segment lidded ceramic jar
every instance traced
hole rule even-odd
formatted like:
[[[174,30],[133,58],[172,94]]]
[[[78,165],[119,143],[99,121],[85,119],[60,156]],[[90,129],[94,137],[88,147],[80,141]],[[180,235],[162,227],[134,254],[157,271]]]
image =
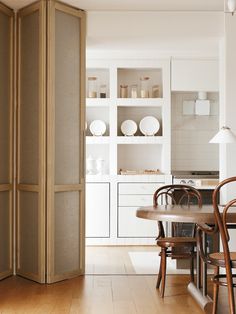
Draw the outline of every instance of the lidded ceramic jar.
[[[128,85],[120,85],[120,98],[127,98],[128,96]]]

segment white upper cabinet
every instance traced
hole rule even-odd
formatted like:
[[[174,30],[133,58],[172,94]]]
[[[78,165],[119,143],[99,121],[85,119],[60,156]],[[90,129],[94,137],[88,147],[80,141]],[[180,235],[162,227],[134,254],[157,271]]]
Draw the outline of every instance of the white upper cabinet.
[[[174,91],[219,91],[219,69],[218,60],[214,59],[173,59],[171,65],[171,90]]]

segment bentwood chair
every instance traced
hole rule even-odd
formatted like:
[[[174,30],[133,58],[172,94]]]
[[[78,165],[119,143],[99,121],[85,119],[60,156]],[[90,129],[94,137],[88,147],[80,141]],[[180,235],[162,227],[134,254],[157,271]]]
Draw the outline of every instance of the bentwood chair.
[[[215,223],[214,227],[210,226],[206,224],[197,224],[197,240],[198,250],[200,251],[200,255],[204,262],[209,264],[215,266],[214,275],[212,279],[213,283],[213,309],[212,313],[215,314],[217,311],[217,306],[219,286],[226,286],[228,289],[228,295],[230,314],[236,314],[235,306],[234,293],[233,288],[236,287],[236,283],[233,283],[233,279],[236,275],[232,274],[232,269],[236,267],[236,252],[231,252],[229,249],[229,244],[230,238],[228,230],[230,226],[227,222],[228,216],[230,215],[229,211],[232,207],[236,205],[236,177],[232,177],[227,179],[226,179],[218,184],[213,193],[212,197],[214,212]],[[203,232],[210,235],[215,235],[218,231],[222,242],[223,252],[217,252],[209,254],[204,249],[204,243]],[[218,203],[219,196],[221,189],[227,185],[229,186],[230,183],[234,183],[235,194],[235,198],[223,206],[219,206]],[[219,274],[219,269],[221,268],[225,269],[226,274]]]
[[[161,249],[160,255],[161,259],[159,269],[156,286],[158,290],[161,284],[161,289],[160,293],[161,297],[164,297],[165,290],[166,272],[166,261],[167,257],[171,257],[173,259],[190,259],[190,280],[194,282],[194,257],[195,255],[194,250],[196,246],[195,230],[195,226],[193,223],[191,226],[192,228],[190,236],[183,236],[179,231],[184,224],[182,223],[172,223],[172,237],[166,237],[163,225],[161,221],[158,221],[158,229],[159,233],[157,239],[157,244]],[[163,186],[156,190],[153,197],[153,202],[154,206],[158,206],[158,204],[169,205],[184,205],[189,206],[192,204],[197,204],[200,208],[202,205],[202,198],[200,192],[192,186],[184,185],[175,184],[171,185],[167,185]]]

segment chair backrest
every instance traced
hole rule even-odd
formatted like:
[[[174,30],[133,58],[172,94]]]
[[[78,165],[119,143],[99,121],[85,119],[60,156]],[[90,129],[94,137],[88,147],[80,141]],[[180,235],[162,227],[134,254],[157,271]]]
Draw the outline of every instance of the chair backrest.
[[[192,204],[197,204],[200,208],[202,205],[202,197],[199,191],[193,187],[188,185],[176,184],[170,185],[165,185],[156,190],[153,197],[153,205],[156,206],[159,204],[166,205],[184,205],[189,206]],[[183,227],[184,223],[172,223],[172,236],[183,236],[184,229]],[[194,237],[195,235],[195,229],[196,229],[194,224],[189,224],[188,230],[189,236]],[[161,222],[158,223],[159,233],[158,238],[164,237],[164,230],[163,226]]]
[[[202,198],[201,194],[197,189],[193,187],[188,185],[177,184],[173,184],[171,185],[165,185],[156,190],[153,197],[153,202],[154,206],[159,205],[157,204],[170,205],[178,204],[181,205],[186,205],[188,206],[192,204],[197,204],[200,208],[202,205]]]
[[[212,198],[213,205],[216,224],[220,233],[220,237],[221,237],[224,254],[226,263],[230,261],[230,255],[228,242],[230,241],[230,238],[227,226],[227,220],[228,212],[231,207],[236,205],[236,185],[235,187],[235,198],[230,201],[225,205],[224,206],[223,211],[221,210],[220,212],[220,207],[218,203],[218,201],[221,189],[225,186],[231,184],[229,183],[234,183],[236,184],[236,175],[235,177],[231,177],[224,180],[218,184],[213,193]]]

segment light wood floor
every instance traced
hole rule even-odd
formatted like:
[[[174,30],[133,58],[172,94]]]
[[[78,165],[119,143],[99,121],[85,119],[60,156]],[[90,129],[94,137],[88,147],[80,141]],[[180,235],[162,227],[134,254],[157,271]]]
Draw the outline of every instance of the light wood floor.
[[[158,252],[158,248],[155,246],[86,246],[86,274],[108,274],[112,275],[115,274],[136,274],[135,269],[132,264],[129,253],[146,252]],[[145,274],[157,274],[158,266],[155,272],[148,272]]]
[[[203,313],[199,307],[188,293],[186,288],[188,281],[188,276],[182,275],[175,275],[168,276],[167,280],[166,297],[162,300],[155,288],[156,276],[121,275],[111,276],[103,276],[88,275],[51,285],[41,285],[24,279],[19,277],[12,277],[0,282],[0,314],[11,314],[15,313],[44,314],[50,313],[57,314],[128,314],[191,314]],[[219,314],[227,314],[227,300],[226,295],[220,293],[220,305]]]
[[[157,248],[133,247],[113,247],[109,248],[105,247],[103,248],[87,248],[87,271],[90,270],[92,274],[65,281],[51,285],[41,285],[19,277],[11,277],[0,282],[0,314],[7,314],[23,313],[32,314],[68,314],[167,314],[194,314],[203,313],[199,307],[188,293],[187,286],[189,279],[189,275],[168,275],[166,285],[166,295],[164,299],[161,299],[158,292],[155,287],[156,279],[156,275],[136,275],[128,256],[128,252],[132,251],[134,252],[146,250],[151,251]],[[224,314],[228,313],[227,300],[227,290],[221,287],[220,296],[219,314]]]

